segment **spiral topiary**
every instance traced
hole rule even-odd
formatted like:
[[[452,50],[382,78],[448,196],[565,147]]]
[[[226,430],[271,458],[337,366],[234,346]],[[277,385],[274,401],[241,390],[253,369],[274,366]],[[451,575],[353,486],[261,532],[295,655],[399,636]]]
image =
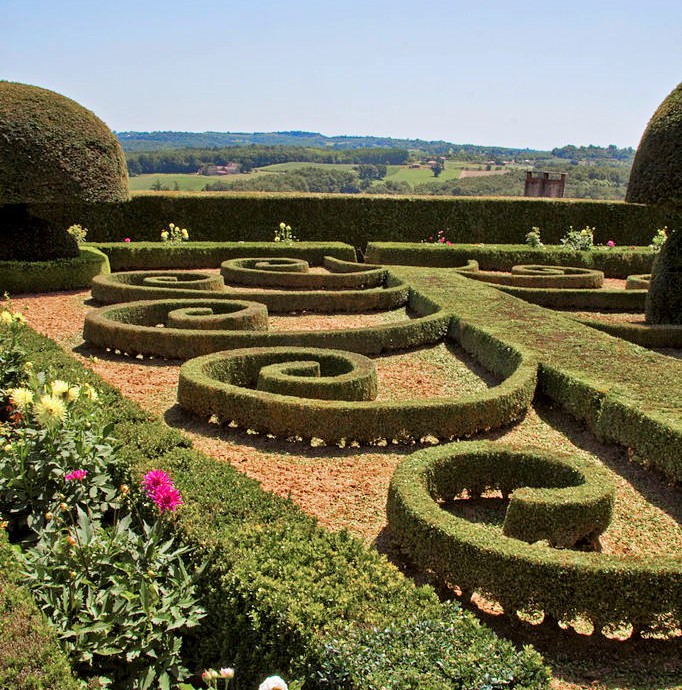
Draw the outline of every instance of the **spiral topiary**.
[[[48,259],[78,255],[77,245],[62,227],[56,228],[33,214],[27,205],[48,202],[116,202],[128,199],[127,174],[124,156],[118,140],[105,124],[90,111],[72,100],[52,91],[29,85],[0,80],[0,205],[0,259]]]

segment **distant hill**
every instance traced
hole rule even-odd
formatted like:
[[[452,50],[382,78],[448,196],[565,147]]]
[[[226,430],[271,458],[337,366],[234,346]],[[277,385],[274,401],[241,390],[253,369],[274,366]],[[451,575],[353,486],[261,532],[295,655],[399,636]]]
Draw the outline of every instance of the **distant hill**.
[[[337,136],[329,137],[320,133],[301,131],[291,131],[259,133],[209,132],[174,132],[170,131],[140,132],[128,131],[116,133],[125,152],[134,152],[169,149],[242,147],[254,145],[263,146],[292,146],[297,147],[342,149],[373,148],[393,148],[406,149],[436,155],[459,154],[484,155],[493,158],[515,158],[526,155],[535,157],[540,153],[547,153],[531,149],[526,149],[454,144],[446,141],[430,141],[418,139],[400,139],[388,137],[362,136]]]

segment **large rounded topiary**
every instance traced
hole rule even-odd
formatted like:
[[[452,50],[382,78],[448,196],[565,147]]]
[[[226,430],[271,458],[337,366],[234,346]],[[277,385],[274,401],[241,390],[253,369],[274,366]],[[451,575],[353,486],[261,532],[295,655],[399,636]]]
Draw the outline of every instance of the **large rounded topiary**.
[[[634,160],[625,201],[652,204],[669,204],[682,206],[682,82],[669,95],[661,104],[652,117],[643,135]]]
[[[114,202],[128,199],[127,176],[124,156],[118,140],[105,124],[90,111],[70,99],[46,89],[19,83],[0,81],[0,236],[0,259],[38,259],[77,255],[77,247],[62,227],[54,228],[31,212],[30,204],[82,202]]]
[[[682,232],[678,230],[670,232],[667,240],[663,245],[653,267],[646,304],[646,320],[653,324],[682,324]]]

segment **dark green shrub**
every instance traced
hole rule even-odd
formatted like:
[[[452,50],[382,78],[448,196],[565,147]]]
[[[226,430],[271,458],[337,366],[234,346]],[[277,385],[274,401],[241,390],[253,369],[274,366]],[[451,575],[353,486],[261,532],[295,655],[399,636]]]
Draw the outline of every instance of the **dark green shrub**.
[[[63,258],[46,261],[0,261],[0,292],[7,292],[11,294],[49,292],[75,289],[89,287],[93,278],[99,275],[108,275],[110,271],[108,259],[102,252],[90,247],[81,247],[77,258]]]
[[[653,349],[666,348],[682,349],[682,325],[648,325],[629,323],[606,322],[594,319],[580,318],[580,322],[593,328],[644,347]]]
[[[670,231],[667,241],[663,245],[652,268],[650,284],[646,302],[646,321],[655,324],[682,324],[682,231]]]
[[[626,196],[626,201],[638,203],[682,205],[682,83],[679,83],[660,105],[650,120],[642,137],[634,159]]]

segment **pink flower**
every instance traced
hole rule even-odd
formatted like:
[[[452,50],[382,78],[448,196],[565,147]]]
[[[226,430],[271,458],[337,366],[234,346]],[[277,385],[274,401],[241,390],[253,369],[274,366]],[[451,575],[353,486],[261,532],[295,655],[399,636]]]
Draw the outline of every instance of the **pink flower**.
[[[160,487],[173,487],[173,482],[167,473],[162,470],[153,469],[145,474],[142,481],[143,486],[146,492],[151,497]]]
[[[612,240],[608,240],[607,245],[609,247],[613,247],[615,246],[615,242]]]
[[[130,243],[131,242],[131,238],[127,237],[122,240],[127,243]]]
[[[87,475],[87,470],[81,469],[77,469],[79,470],[74,470],[66,473],[64,477],[65,481],[80,481],[84,479]]]
[[[159,509],[161,513],[168,511],[174,512],[183,502],[179,490],[172,486],[159,486],[154,493],[150,495],[152,499]]]

